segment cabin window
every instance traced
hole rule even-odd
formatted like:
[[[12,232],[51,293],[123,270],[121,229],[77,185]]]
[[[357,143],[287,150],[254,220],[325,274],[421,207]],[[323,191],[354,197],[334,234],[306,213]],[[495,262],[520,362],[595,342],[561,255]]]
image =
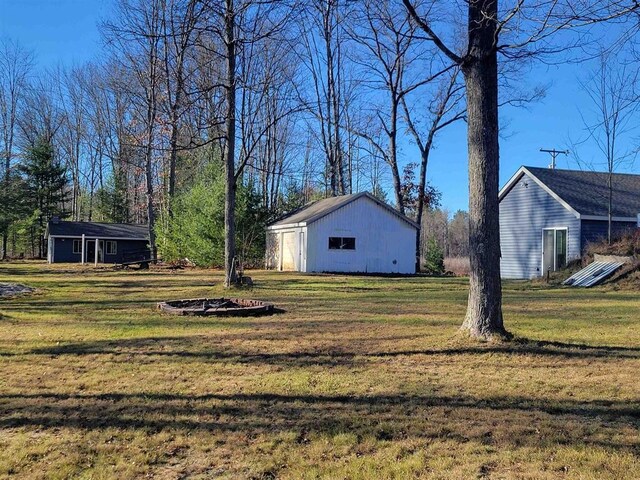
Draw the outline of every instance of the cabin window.
[[[355,237],[329,237],[329,250],[355,250]]]
[[[117,242],[115,241],[106,241],[106,254],[111,255],[115,255],[117,252]]]
[[[82,240],[73,240],[73,254],[81,254],[82,242]]]

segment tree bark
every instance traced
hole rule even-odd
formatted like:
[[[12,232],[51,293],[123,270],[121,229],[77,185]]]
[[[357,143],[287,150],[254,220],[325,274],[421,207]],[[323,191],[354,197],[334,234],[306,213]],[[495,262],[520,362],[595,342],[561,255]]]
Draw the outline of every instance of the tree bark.
[[[498,108],[498,67],[496,45],[497,0],[477,0],[469,3],[469,53],[462,66],[466,86],[468,125],[470,256],[471,269],[467,313],[462,328],[474,337],[485,339],[509,336],[503,326],[500,262],[499,207],[498,199],[499,165]]]
[[[236,105],[236,59],[235,20],[234,4],[233,0],[226,0],[225,27],[226,61],[227,70],[226,75],[226,102],[227,106],[226,119],[226,146],[224,154],[225,198],[224,212],[225,216],[225,277],[224,286],[228,287],[236,283],[237,279],[235,264],[236,249],[235,240],[235,213],[236,191],[235,164]]]

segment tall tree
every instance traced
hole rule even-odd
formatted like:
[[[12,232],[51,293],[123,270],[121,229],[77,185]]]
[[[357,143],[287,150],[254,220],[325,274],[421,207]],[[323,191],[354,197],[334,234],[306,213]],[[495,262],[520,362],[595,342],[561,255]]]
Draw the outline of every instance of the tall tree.
[[[225,256],[225,286],[230,286],[237,283],[236,221],[235,217],[237,189],[245,168],[251,157],[251,152],[257,144],[255,138],[242,138],[243,142],[240,149],[243,155],[239,155],[236,147],[237,131],[238,94],[245,89],[262,89],[263,85],[245,84],[246,76],[239,75],[238,69],[247,70],[246,62],[254,62],[257,57],[249,53],[250,50],[259,50],[263,42],[279,32],[287,21],[290,10],[289,2],[270,0],[224,0],[224,3],[208,1],[209,20],[208,31],[212,34],[211,51],[223,61],[222,74],[215,85],[207,87],[223,89],[224,119],[221,135],[223,143],[223,164],[225,183]],[[264,135],[264,128],[257,137]]]
[[[24,164],[20,168],[26,179],[26,185],[25,198],[29,199],[30,210],[35,213],[37,219],[38,255],[42,258],[46,252],[46,245],[44,239],[45,228],[48,221],[55,216],[65,217],[70,213],[67,208],[69,193],[65,167],[55,158],[53,147],[50,142],[45,139],[40,139],[26,152]]]
[[[17,128],[17,120],[19,105],[27,87],[27,79],[33,63],[32,55],[17,44],[3,39],[0,43],[0,154],[2,158],[2,165],[1,189],[5,192],[0,201],[3,212],[0,216],[0,233],[2,237],[2,250],[0,258],[7,259],[8,231],[12,222],[11,210],[15,204],[8,193],[13,190],[10,185],[12,176],[12,160],[14,156],[14,147]]]
[[[104,25],[107,36],[112,45],[114,56],[130,74],[121,79],[120,87],[129,93],[129,97],[134,101],[136,119],[143,127],[133,132],[142,155],[146,195],[146,213],[150,246],[153,258],[157,258],[155,223],[156,219],[155,199],[156,195],[156,135],[158,127],[159,106],[162,84],[162,41],[163,35],[161,18],[164,5],[164,0],[119,0],[117,20]]]
[[[639,106],[638,73],[637,68],[631,68],[627,63],[614,61],[609,52],[602,52],[598,59],[598,64],[588,80],[580,83],[590,99],[592,115],[588,115],[585,109],[580,109],[586,136],[580,143],[590,147],[596,146],[597,155],[591,162],[576,155],[579,164],[588,163],[590,167],[605,166],[607,174],[606,200],[608,221],[607,238],[610,245],[612,241],[613,195],[615,190],[614,179],[614,172],[623,165],[632,163],[638,152],[638,147],[625,147],[624,137],[633,143],[634,135],[637,131],[637,114]],[[577,145],[572,151],[578,152]]]
[[[416,9],[416,1],[402,0],[408,12],[430,41],[462,71],[466,87],[469,182],[470,260],[471,270],[467,311],[462,328],[472,336],[485,339],[509,336],[503,324],[500,267],[499,207],[498,200],[499,149],[498,106],[498,52],[510,60],[555,52],[563,47],[550,43],[551,36],[558,31],[618,18],[639,8],[634,0],[605,2],[587,1],[541,1],[528,4],[521,0],[505,10],[498,9],[498,0],[469,0],[467,4],[466,46],[453,50],[434,30],[434,18],[429,14],[420,15]]]

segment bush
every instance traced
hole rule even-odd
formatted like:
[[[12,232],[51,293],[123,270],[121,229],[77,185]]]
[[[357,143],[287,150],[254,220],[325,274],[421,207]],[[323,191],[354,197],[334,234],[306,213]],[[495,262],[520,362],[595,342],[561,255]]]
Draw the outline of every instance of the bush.
[[[595,254],[626,256],[631,256],[640,257],[640,229],[633,229],[612,239],[612,243],[610,245],[605,238],[599,242],[592,242],[588,243],[585,249],[585,261],[590,262]]]
[[[224,183],[220,167],[214,164],[204,169],[192,186],[176,196],[172,203],[172,218],[165,214],[158,225],[158,244],[163,258],[169,262],[187,258],[198,266],[209,267],[219,267],[224,265]],[[263,265],[264,256],[266,215],[260,205],[260,199],[250,186],[240,184],[237,189],[236,198],[236,241],[237,253],[244,265],[249,266]]]
[[[448,257],[444,259],[444,265],[447,273],[451,272],[450,273],[456,276],[469,276],[470,272],[470,261],[469,257]]]
[[[424,272],[430,275],[442,275],[444,272],[444,254],[442,248],[438,244],[437,240],[432,235],[428,241],[426,247],[425,255]]]

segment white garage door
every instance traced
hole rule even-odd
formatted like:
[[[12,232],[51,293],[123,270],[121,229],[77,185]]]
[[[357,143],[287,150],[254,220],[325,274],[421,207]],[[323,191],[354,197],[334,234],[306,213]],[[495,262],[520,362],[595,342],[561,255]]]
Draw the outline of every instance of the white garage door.
[[[281,270],[286,271],[295,271],[296,269],[295,259],[296,247],[296,237],[295,232],[284,232],[282,235],[282,255]]]

